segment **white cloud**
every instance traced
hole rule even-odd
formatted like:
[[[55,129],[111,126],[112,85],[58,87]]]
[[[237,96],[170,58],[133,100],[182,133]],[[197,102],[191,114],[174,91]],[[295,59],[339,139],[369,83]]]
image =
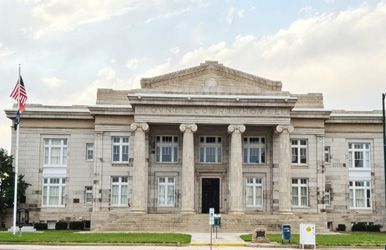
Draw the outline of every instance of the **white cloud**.
[[[147,24],[150,23],[159,19],[166,19],[178,16],[188,12],[189,10],[190,12],[190,8],[185,8],[183,9],[171,12],[169,12],[159,15],[158,16],[149,18],[143,22]]]
[[[56,88],[61,86],[64,81],[59,79],[56,77],[44,77],[43,79],[42,77],[42,82],[48,87],[52,89],[52,88]]]
[[[287,28],[279,31],[275,34],[260,38],[253,36],[239,36],[230,44],[220,42],[208,47],[196,49],[183,55],[179,65],[185,67],[196,65],[205,60],[217,60],[226,65],[269,78],[283,81],[283,88],[294,93],[317,92],[324,92],[327,107],[335,108],[360,109],[364,107],[378,107],[379,92],[384,91],[386,79],[386,69],[384,65],[386,61],[386,34],[383,29],[386,25],[386,3],[381,3],[371,10],[365,7],[343,11],[337,14],[319,14],[307,19],[301,19],[294,22]]]
[[[180,48],[178,47],[173,47],[175,48],[171,48],[170,51],[170,52],[174,54],[178,54],[180,52]]]
[[[98,22],[107,20],[115,16],[119,16],[125,14],[130,11],[149,7],[157,5],[160,1],[156,0],[150,0],[146,1],[136,0],[106,0],[102,1],[88,0],[84,0],[80,1],[76,0],[68,0],[64,1],[60,0],[49,0],[45,1],[26,1],[25,4],[30,4],[32,8],[32,16],[39,21],[39,26],[33,34],[36,39],[40,38],[46,34],[52,32],[66,32],[71,31],[80,25]]]
[[[14,54],[14,51],[6,47],[1,43],[0,44],[0,57],[4,57]]]
[[[127,63],[126,64],[126,65],[129,70],[133,70],[137,69],[139,62],[139,60],[137,59],[129,59]]]
[[[232,24],[234,18],[237,13],[237,9],[234,7],[230,7],[228,10],[227,14],[225,18],[225,20],[229,25]]]

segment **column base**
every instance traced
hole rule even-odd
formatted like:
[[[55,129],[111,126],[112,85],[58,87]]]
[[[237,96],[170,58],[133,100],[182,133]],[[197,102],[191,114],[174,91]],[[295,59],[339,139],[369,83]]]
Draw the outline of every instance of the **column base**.
[[[244,210],[240,209],[234,209],[229,211],[228,210],[228,214],[244,214],[245,213]]]
[[[131,213],[138,214],[145,214],[148,212],[143,209],[133,209],[129,212]]]
[[[192,209],[181,209],[180,212],[180,214],[195,214],[195,211]]]
[[[287,214],[290,215],[294,213],[290,210],[280,210],[276,213],[281,214],[285,214],[283,215]]]

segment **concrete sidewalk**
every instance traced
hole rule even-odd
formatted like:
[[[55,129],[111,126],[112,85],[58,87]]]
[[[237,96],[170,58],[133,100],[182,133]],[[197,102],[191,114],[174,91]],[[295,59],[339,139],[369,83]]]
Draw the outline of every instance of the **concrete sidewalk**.
[[[232,246],[243,246],[247,243],[240,238],[240,235],[244,234],[248,234],[246,233],[218,233],[216,239],[216,235],[214,232],[212,235],[212,241],[213,245]],[[210,242],[210,233],[186,233],[192,235],[191,245],[196,246],[201,246],[208,245]]]

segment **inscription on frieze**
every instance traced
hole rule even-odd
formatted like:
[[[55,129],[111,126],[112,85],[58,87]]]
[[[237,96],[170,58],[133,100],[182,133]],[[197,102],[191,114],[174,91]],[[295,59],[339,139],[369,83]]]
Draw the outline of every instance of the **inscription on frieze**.
[[[282,108],[268,108],[246,107],[191,107],[169,106],[162,107],[158,106],[135,106],[135,114],[141,114],[152,115],[150,114],[159,115],[190,115],[213,116],[285,116],[289,115],[289,110]]]

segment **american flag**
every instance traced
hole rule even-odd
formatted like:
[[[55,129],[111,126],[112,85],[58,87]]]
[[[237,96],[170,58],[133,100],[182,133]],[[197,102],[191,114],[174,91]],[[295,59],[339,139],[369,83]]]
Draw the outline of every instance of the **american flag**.
[[[20,75],[20,98],[18,101],[18,94],[19,80],[16,84],[13,90],[10,95],[10,97],[14,99],[19,102],[20,106],[20,112],[24,112],[25,110],[24,105],[28,98],[27,99],[27,95],[24,84],[22,77]]]

